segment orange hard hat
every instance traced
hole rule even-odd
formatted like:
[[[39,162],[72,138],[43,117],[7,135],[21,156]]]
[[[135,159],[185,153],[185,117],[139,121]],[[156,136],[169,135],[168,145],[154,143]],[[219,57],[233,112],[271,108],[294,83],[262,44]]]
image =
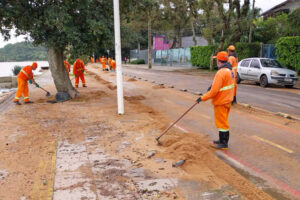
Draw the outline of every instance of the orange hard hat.
[[[35,69],[38,67],[37,63],[35,62],[32,63],[32,68]]]
[[[218,60],[223,61],[227,61],[228,59],[228,53],[225,51],[220,51],[222,52],[218,52],[217,56],[212,57],[215,58]]]
[[[231,51],[235,51],[235,46],[234,45],[230,45],[227,49]]]

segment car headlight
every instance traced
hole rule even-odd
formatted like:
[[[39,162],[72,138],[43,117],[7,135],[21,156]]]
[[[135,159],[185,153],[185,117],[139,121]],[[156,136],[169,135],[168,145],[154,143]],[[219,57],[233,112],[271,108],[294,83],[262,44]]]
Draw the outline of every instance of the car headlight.
[[[271,70],[271,75],[274,76],[279,76],[279,73],[277,71]]]

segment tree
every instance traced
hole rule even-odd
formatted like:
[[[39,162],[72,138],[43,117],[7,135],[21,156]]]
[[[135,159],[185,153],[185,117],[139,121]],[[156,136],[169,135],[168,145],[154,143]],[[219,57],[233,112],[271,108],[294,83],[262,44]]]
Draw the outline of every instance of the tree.
[[[255,0],[253,0],[252,6],[251,17],[250,21],[249,36],[249,43],[253,42],[252,41],[252,32],[253,22],[255,11]]]
[[[53,79],[58,92],[68,92],[72,97],[76,96],[77,92],[72,85],[70,80],[65,71],[63,62],[64,58],[64,52],[68,46],[70,54],[77,57],[84,55],[91,55],[99,46],[103,45],[104,41],[112,40],[113,21],[111,9],[112,5],[112,1],[84,0],[60,1],[51,0],[47,1],[37,0],[2,0],[0,4],[0,30],[6,39],[10,39],[9,30],[14,27],[17,35],[25,34],[29,34],[35,44],[40,44],[48,47],[48,58]]]

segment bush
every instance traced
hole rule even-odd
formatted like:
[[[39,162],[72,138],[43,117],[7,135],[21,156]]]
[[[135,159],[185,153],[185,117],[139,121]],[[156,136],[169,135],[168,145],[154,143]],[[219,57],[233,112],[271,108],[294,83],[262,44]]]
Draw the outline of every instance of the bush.
[[[138,60],[131,61],[130,64],[145,64],[145,61],[142,59],[136,59]]]
[[[17,76],[21,70],[23,68],[20,66],[14,66],[14,69],[13,67],[12,71],[15,77],[16,76]]]
[[[191,52],[191,64],[198,67],[203,68],[209,68],[211,55],[214,55],[217,49],[217,46],[213,45],[215,46],[195,46],[190,48]],[[236,50],[236,52],[238,56],[238,59],[241,60],[245,58],[254,57],[258,57],[260,52],[260,44],[258,43],[250,43],[252,44],[246,43],[237,43],[235,44]],[[227,44],[225,47],[225,44],[222,50],[227,51]]]
[[[300,36],[296,36],[294,37],[282,37],[278,39],[275,45],[277,49],[276,52],[277,57],[278,61],[282,63],[285,66],[298,71],[300,70]]]
[[[191,62],[192,66],[196,66],[202,68],[209,68],[210,64],[210,59],[211,57],[215,52],[217,48],[217,46],[194,46],[190,48],[191,54]]]
[[[255,57],[259,57],[260,52],[260,48],[261,48],[259,43],[241,43],[239,42],[235,44],[236,50],[237,56],[238,54],[238,59],[241,60],[245,58]]]

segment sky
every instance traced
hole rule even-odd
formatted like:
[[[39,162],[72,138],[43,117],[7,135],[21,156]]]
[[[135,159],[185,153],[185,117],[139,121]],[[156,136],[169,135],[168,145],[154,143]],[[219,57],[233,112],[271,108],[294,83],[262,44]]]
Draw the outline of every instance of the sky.
[[[261,8],[263,12],[285,1],[286,0],[256,0],[255,7]],[[4,41],[4,39],[0,33],[0,48],[4,47],[5,45],[9,43],[13,43],[20,42],[25,40],[24,37],[26,36],[21,36],[17,37],[13,36],[13,31],[11,31],[11,39],[8,41]],[[251,4],[252,2],[252,0],[251,0]]]

